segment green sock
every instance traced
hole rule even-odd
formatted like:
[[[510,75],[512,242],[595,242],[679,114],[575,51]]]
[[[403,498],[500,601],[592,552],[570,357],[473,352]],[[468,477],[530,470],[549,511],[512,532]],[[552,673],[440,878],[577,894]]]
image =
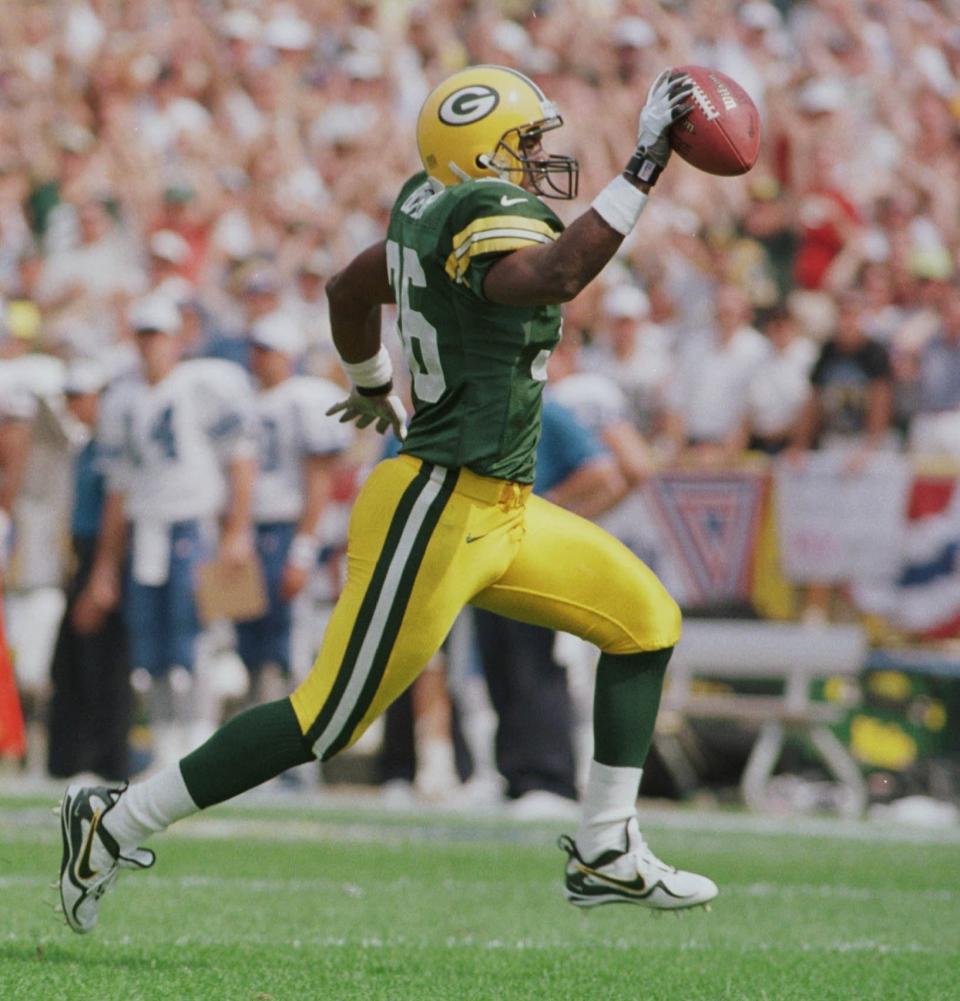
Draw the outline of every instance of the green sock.
[[[643,768],[652,741],[666,667],[673,651],[671,647],[654,651],[623,655],[602,654],[597,668],[593,711],[595,760],[607,766]]]
[[[201,809],[229,799],[262,783],[292,767],[313,760],[314,756],[306,743],[289,699],[285,698],[249,709],[226,723],[201,746],[181,760],[180,769],[189,794]]]

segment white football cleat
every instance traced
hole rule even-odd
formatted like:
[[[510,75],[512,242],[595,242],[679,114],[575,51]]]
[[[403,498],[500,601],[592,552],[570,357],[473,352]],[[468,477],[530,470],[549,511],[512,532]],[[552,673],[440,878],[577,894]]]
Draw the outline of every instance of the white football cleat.
[[[560,837],[559,846],[569,855],[565,871],[565,897],[570,903],[580,907],[588,907],[610,903],[630,903],[657,911],[678,910],[707,905],[717,896],[718,888],[708,877],[677,869],[664,863],[653,854],[640,833],[636,817],[626,823],[624,832],[625,848],[621,850],[614,849],[603,853],[590,862],[582,858],[574,841],[567,835]]]
[[[126,785],[119,788],[72,785],[67,789],[59,809],[63,847],[59,883],[62,910],[67,923],[74,932],[84,934],[92,930],[97,924],[100,898],[113,886],[121,868],[149,868],[154,864],[155,856],[149,849],[138,848],[124,856],[115,840],[103,826],[102,821],[124,793]]]

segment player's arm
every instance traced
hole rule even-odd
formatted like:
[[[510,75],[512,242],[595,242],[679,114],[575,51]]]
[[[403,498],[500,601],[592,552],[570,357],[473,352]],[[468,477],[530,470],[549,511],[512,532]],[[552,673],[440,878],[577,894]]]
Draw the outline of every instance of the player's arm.
[[[614,458],[629,488],[639,485],[648,479],[655,471],[656,464],[654,456],[642,434],[628,421],[618,421],[605,427],[601,433],[602,442]]]
[[[107,492],[102,511],[98,539],[90,575],[87,583],[76,599],[72,612],[72,619],[75,629],[82,634],[93,632],[99,628],[107,614],[119,604],[121,568],[126,548],[127,530],[125,495],[123,491],[113,490]]]
[[[334,471],[339,460],[339,454],[307,455],[303,461],[303,482],[304,498],[303,509],[282,575],[281,594],[284,600],[291,600],[305,587],[316,564],[319,552],[319,541],[317,533],[321,516],[331,497]]]
[[[574,298],[607,264],[636,223],[646,203],[649,191],[666,165],[671,153],[667,131],[674,122],[688,112],[692,84],[685,75],[673,79],[668,69],[654,81],[641,114],[637,146],[623,173],[604,188],[594,200],[590,209],[579,217],[553,242],[521,249],[506,255],[489,269],[482,290],[487,299],[505,305],[539,305],[565,302]]]
[[[238,565],[245,563],[253,554],[252,502],[257,470],[256,458],[246,455],[239,455],[229,460],[226,469],[229,488],[229,504],[223,520],[219,549],[219,557],[224,563]]]
[[[620,470],[614,456],[598,455],[578,468],[546,494],[546,499],[583,517],[594,518],[611,508],[625,496],[630,487]]]
[[[391,426],[399,438],[405,437],[406,413],[397,395],[393,392],[392,365],[389,354],[381,342],[380,306],[395,301],[388,277],[385,242],[381,241],[363,251],[329,281],[326,289],[330,315],[332,337],[343,367],[354,387],[349,397],[329,409],[327,415],[340,414],[341,423],[352,422],[362,428],[375,422],[376,431],[383,433]]]

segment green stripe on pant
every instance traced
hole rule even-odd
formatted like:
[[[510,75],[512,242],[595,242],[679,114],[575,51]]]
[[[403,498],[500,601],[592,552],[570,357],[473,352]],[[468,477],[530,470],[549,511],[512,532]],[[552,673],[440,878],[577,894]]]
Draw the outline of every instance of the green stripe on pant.
[[[380,684],[405,612],[416,577],[429,541],[456,483],[458,472],[424,463],[398,503],[384,545],[362,603],[331,693],[317,719],[309,729],[307,736],[317,757],[326,760],[343,748],[367,710]]]

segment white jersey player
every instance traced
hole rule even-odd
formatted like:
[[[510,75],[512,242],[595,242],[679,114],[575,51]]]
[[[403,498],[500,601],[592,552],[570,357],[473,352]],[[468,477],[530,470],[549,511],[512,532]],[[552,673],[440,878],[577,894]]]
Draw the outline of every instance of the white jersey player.
[[[126,619],[135,678],[150,695],[149,709],[155,733],[155,751],[160,759],[178,754],[187,735],[182,728],[199,712],[191,678],[200,628],[194,591],[199,566],[211,558],[217,518],[222,520],[218,560],[238,567],[253,556],[251,504],[255,470],[255,433],[251,385],[245,371],[234,363],[207,359],[180,361],[184,348],[178,309],[171,300],[155,294],[135,303],[129,314],[142,364],[140,373],[123,380],[106,392],[97,435],[107,478],[107,494],[99,544],[88,586],[78,599],[84,620],[96,625],[96,611],[104,614],[119,601],[121,573],[128,522],[131,529],[130,575],[125,588]]]
[[[125,378],[111,386],[104,400],[98,440],[112,489],[124,492],[126,516],[135,524],[148,522],[166,524],[189,520],[211,519],[222,510],[227,496],[225,466],[234,458],[254,455],[252,389],[247,373],[235,363],[217,359],[196,359],[180,362],[164,379],[153,385],[142,374]]]
[[[250,331],[251,367],[260,387],[255,400],[258,425],[258,474],[253,503],[257,550],[267,586],[268,609],[260,619],[237,624],[238,652],[253,676],[255,692],[265,682],[260,673],[267,667],[276,668],[284,678],[290,673],[291,602],[304,587],[318,563],[320,518],[329,498],[337,457],[353,442],[353,429],[325,415],[339,399],[343,391],[329,380],[294,374],[295,363],[306,345],[297,321],[285,312],[274,312],[259,319]]]

